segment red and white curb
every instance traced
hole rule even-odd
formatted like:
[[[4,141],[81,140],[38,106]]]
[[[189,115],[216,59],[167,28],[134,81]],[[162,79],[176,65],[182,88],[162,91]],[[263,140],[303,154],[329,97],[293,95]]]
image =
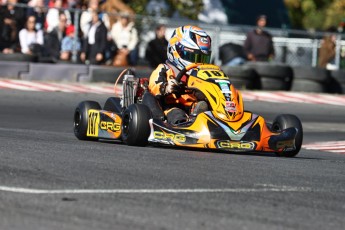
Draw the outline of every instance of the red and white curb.
[[[302,144],[302,148],[309,150],[314,150],[330,152],[342,154],[345,154],[345,141],[331,141],[327,142],[320,142],[310,143],[303,145]]]
[[[291,92],[285,92],[279,91],[273,92],[269,92],[243,91],[242,94],[244,100],[253,101],[263,101],[285,103],[298,103],[321,104],[325,104],[345,106],[345,95],[337,95],[321,94],[313,93]]]
[[[85,93],[108,94],[114,94],[115,93],[113,84],[105,83],[104,84],[96,83],[91,84],[91,83],[84,84],[78,83],[67,83],[45,82],[31,81],[7,79],[0,79],[0,89],[3,88],[20,90],[33,91],[64,92],[73,93]],[[249,101],[260,101],[284,103],[298,103],[321,104],[327,104],[334,105],[345,106],[345,95],[335,95],[311,93],[289,92],[278,91],[274,92],[256,91],[241,91],[243,96],[244,100]],[[116,94],[121,94],[121,85],[116,86]]]
[[[30,91],[56,92],[79,93],[85,93],[108,94],[114,94],[114,86],[109,84],[96,84],[90,85],[92,84],[69,83],[44,82],[27,81],[20,80],[0,80],[0,88],[13,89],[17,90]],[[119,93],[120,87],[117,88],[117,93]]]

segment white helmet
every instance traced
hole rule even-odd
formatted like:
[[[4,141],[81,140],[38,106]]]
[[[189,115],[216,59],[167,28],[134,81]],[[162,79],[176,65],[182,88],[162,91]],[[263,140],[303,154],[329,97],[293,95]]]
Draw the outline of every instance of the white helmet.
[[[193,26],[187,25],[175,29],[169,41],[167,52],[168,60],[173,64],[180,70],[192,63],[198,63],[209,64],[211,57],[211,39],[209,35],[203,30],[197,26]]]

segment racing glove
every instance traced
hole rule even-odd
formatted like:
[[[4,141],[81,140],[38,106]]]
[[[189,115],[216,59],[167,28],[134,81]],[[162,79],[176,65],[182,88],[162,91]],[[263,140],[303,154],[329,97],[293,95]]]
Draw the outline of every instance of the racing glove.
[[[169,79],[168,79],[165,89],[165,94],[170,94],[175,92],[178,85],[178,83],[175,79],[171,78]]]
[[[170,77],[166,83],[165,90],[165,94],[169,94],[173,93],[177,95],[180,95],[184,93],[185,89],[185,87],[183,83],[179,83],[172,77]]]

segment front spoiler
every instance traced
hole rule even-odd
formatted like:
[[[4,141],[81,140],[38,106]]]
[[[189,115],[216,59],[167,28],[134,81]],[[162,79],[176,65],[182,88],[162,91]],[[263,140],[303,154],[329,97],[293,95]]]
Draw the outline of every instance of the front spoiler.
[[[232,140],[228,138],[217,139],[210,136],[205,138],[205,134],[185,132],[186,129],[171,129],[171,127],[165,125],[161,122],[156,123],[152,118],[150,121],[151,133],[148,140],[150,143],[174,146],[197,148],[216,149],[234,152],[284,152],[296,150],[295,143],[295,138],[297,134],[297,129],[293,127],[292,128],[288,128],[280,132],[269,132],[269,135],[265,136],[261,135],[261,140]]]

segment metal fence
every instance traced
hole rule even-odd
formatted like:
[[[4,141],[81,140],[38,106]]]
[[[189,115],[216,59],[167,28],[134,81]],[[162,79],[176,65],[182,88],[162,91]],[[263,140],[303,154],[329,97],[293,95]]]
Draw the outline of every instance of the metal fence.
[[[322,38],[328,33],[324,32],[311,32],[299,30],[278,29],[270,28],[266,29],[272,34],[275,50],[275,58],[273,61],[287,64],[292,66],[296,66],[300,65],[305,66],[317,66],[318,54],[318,50],[320,46]],[[144,50],[148,41],[153,38],[154,34],[153,32],[155,24],[162,23],[168,26],[167,35],[168,39],[173,29],[179,26],[187,24],[191,24],[199,26],[209,33],[212,38],[213,46],[212,54],[217,64],[221,64],[218,55],[220,46],[226,43],[231,42],[236,44],[243,45],[247,32],[254,29],[254,26],[228,25],[207,24],[188,20],[164,18],[157,18],[138,16],[136,18],[138,24],[142,25],[141,30],[141,36],[140,55],[143,57]],[[345,47],[344,35],[338,34],[336,42],[336,53],[335,64],[338,68],[341,67],[341,55],[342,47]]]

